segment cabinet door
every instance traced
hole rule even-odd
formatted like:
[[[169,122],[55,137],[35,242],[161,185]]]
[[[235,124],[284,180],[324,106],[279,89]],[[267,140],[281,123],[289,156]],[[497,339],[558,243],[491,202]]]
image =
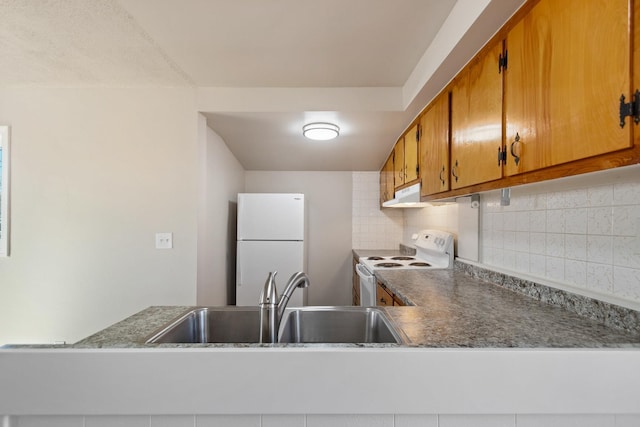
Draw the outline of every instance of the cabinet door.
[[[378,282],[376,289],[376,296],[377,306],[393,306],[393,298],[388,292],[385,286]]]
[[[632,88],[633,92],[640,88],[640,1],[635,1],[633,14],[634,18],[633,33],[633,44],[634,48],[633,55],[633,68],[634,72],[633,77],[633,83]],[[633,126],[635,130],[633,131],[634,137],[634,142],[636,146],[640,143],[640,130],[637,126]],[[626,120],[626,125],[630,125],[631,121],[628,117]],[[631,97],[628,95],[627,99]]]
[[[449,190],[449,93],[445,92],[437,97],[421,118],[420,143],[420,173],[422,182],[421,195],[425,196]]]
[[[394,178],[395,188],[402,186],[405,182],[405,173],[404,150],[404,137],[401,137],[394,147]]]
[[[386,201],[391,200],[394,196],[394,171],[393,152],[392,152],[385,163],[380,173],[380,205]]]
[[[508,34],[506,44],[508,63],[505,73],[505,107],[507,160],[505,174],[512,175],[631,147],[631,121],[627,118],[627,125],[621,129],[619,115],[619,100],[622,93],[630,100],[630,69],[629,0],[541,0]]]
[[[419,164],[418,160],[419,134],[419,125],[415,124],[404,136],[404,152],[405,174],[405,183],[407,183],[419,179]]]
[[[451,89],[451,188],[455,189],[502,178],[502,167],[498,162],[498,151],[502,146],[502,75],[499,71],[499,59],[502,52],[502,41],[475,57],[459,75]]]

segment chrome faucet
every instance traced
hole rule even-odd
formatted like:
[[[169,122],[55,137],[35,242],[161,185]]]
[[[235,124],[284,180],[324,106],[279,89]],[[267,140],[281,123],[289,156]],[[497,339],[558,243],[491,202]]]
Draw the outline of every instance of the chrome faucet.
[[[278,272],[270,272],[262,292],[259,303],[260,309],[260,343],[277,343],[280,324],[283,315],[291,296],[296,288],[306,288],[310,284],[308,276],[303,272],[294,273],[289,280],[281,297],[278,299],[275,277]]]

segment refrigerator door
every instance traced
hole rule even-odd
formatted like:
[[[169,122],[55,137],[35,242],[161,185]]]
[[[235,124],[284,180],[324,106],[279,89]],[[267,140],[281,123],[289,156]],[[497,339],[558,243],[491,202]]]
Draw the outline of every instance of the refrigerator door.
[[[269,272],[277,271],[276,282],[279,295],[283,291],[288,280],[295,272],[304,271],[304,243],[300,241],[237,241],[236,304],[237,306],[257,306],[260,296]],[[289,307],[306,305],[306,289],[296,289],[288,303]]]
[[[238,198],[238,217],[237,240],[304,240],[304,194],[250,193],[239,193]]]

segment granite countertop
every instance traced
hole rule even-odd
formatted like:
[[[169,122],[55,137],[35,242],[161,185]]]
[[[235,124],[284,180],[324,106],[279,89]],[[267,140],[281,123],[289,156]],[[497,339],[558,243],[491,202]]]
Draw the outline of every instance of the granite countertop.
[[[566,308],[552,305],[475,277],[460,268],[444,270],[380,270],[375,273],[378,280],[410,307],[387,307],[387,311],[396,324],[400,326],[409,339],[416,345],[432,347],[480,347],[563,348],[640,347],[640,331],[623,329],[606,325],[601,321],[587,318]],[[388,256],[399,255],[400,251],[353,250],[356,258],[377,255]],[[638,313],[633,312],[637,319]]]
[[[474,276],[463,268],[442,270],[384,270],[376,272],[376,278],[404,301],[408,306],[382,308],[410,341],[402,346],[435,348],[640,348],[640,313],[630,310],[622,317],[633,320],[631,330],[606,325],[602,320],[588,318],[566,308],[555,306]],[[194,307],[184,306],[167,306],[163,307],[150,307],[69,347],[76,348],[220,347],[227,348],[274,346],[266,344],[145,344],[146,337]],[[276,344],[276,346],[297,347],[397,347],[393,344]],[[407,253],[396,250],[353,250],[354,256],[358,257],[378,255],[391,256]],[[584,306],[567,297],[558,298],[551,290],[549,299],[567,300],[574,306]],[[547,295],[536,287],[534,293]],[[594,306],[601,307],[601,303],[597,301]]]

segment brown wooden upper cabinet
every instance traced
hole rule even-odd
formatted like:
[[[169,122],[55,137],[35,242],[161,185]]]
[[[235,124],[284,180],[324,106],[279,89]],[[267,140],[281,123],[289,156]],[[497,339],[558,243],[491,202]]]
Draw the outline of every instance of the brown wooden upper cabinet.
[[[380,205],[389,200],[391,200],[394,196],[394,187],[395,189],[394,180],[394,153],[392,152],[387,159],[381,171],[380,176]]]
[[[397,141],[394,147],[393,153],[394,159],[394,187],[397,188],[403,185],[405,181],[405,173],[404,150],[404,136]]]
[[[409,166],[408,142],[418,141],[422,198],[439,199],[621,166],[640,163],[640,0],[530,0],[458,74],[452,81],[421,113],[418,131],[414,127],[403,136],[396,147],[396,169],[404,167],[404,174],[396,173],[395,189],[412,180],[405,174],[414,166]]]
[[[420,152],[420,174],[422,183],[420,195],[425,196],[449,190],[449,152],[450,148],[449,135],[449,92],[443,92],[430,105],[420,119],[420,142],[419,146]]]
[[[419,143],[419,125],[416,123],[399,139],[394,148],[394,167],[395,173],[394,180],[396,189],[401,187],[405,184],[409,183],[418,179],[419,175],[418,149]]]
[[[419,145],[420,135],[418,123],[415,123],[404,136],[404,155],[405,171],[404,184],[409,183],[418,179],[419,177]]]
[[[451,89],[451,190],[502,178],[502,167],[497,155],[502,149],[502,74],[499,70],[499,61],[504,49],[501,41],[484,49],[466,66],[454,80]]]
[[[508,32],[506,40],[507,64],[505,72],[505,138],[506,158],[505,175],[509,176],[631,147],[633,121],[627,117],[625,127],[620,127],[619,106],[621,94],[629,102],[632,97],[630,79],[631,42],[629,21],[631,1],[626,0],[541,0]]]
[[[633,68],[634,72],[632,81],[633,81],[632,91],[635,93],[640,89],[640,1],[634,1],[633,26],[633,42],[634,50],[632,55],[633,57]],[[640,133],[636,126],[632,126],[635,128],[634,137],[635,146],[640,145]],[[631,127],[631,122],[629,118],[626,119],[626,126]],[[628,101],[632,95],[630,94],[626,97]]]

